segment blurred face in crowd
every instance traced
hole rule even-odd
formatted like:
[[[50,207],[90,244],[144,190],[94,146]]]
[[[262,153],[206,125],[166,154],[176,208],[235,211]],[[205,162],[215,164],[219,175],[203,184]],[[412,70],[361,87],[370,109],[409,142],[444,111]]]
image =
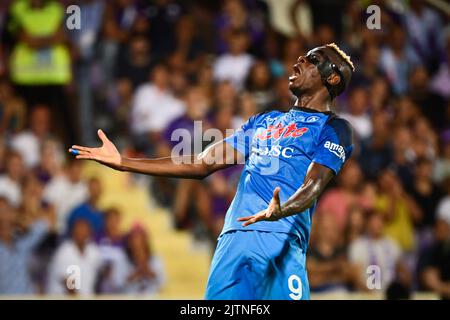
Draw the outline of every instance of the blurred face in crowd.
[[[443,150],[442,152],[443,158],[450,160],[450,141],[446,141],[448,142],[444,142],[442,149]]]
[[[333,30],[330,26],[326,25],[322,25],[318,27],[316,34],[317,43],[331,43],[334,41],[335,37]]]
[[[225,105],[234,106],[236,99],[236,91],[232,84],[231,83],[227,81],[222,81],[217,87],[216,93],[217,103],[221,106]]]
[[[225,106],[220,108],[216,112],[215,117],[215,121],[214,126],[218,129],[224,132],[227,129],[232,128],[231,123],[233,115],[233,108],[229,106]]]
[[[411,147],[411,143],[412,139],[411,132],[406,126],[402,126],[402,127],[397,128],[394,133],[394,144],[395,150],[401,153],[403,153],[408,149]]]
[[[450,221],[448,221],[441,219],[437,219],[434,228],[434,234],[437,241],[446,241],[450,239]]]
[[[242,1],[236,0],[227,0],[224,5],[223,11],[226,13],[231,29],[240,29],[244,27],[246,23],[247,15],[246,11],[241,2]]]
[[[91,204],[96,204],[100,197],[102,193],[102,186],[100,180],[96,178],[91,178],[89,181],[88,187],[89,189],[89,197]]]
[[[450,176],[447,176],[442,183],[442,188],[443,192],[445,192],[449,197],[450,195]]]
[[[404,30],[400,27],[399,26],[395,26],[392,31],[390,36],[391,44],[392,48],[397,51],[401,50],[405,47],[406,37]]]
[[[193,20],[191,18],[187,17],[181,17],[177,24],[176,32],[177,34],[177,38],[179,43],[188,43],[193,37],[195,32]]]
[[[10,242],[12,239],[14,227],[15,218],[15,214],[9,204],[7,200],[3,198],[0,198],[0,241],[5,242]]]
[[[351,209],[350,214],[349,212],[348,223],[349,229],[360,234],[364,231],[364,223],[365,223],[363,210],[360,207],[356,207]]]
[[[320,215],[320,218],[316,221],[317,225],[317,240],[334,246],[338,244],[340,239],[339,238],[339,230],[336,226],[336,221],[334,215],[325,213]]]
[[[71,183],[77,183],[81,181],[82,177],[82,162],[78,161],[71,161],[69,165],[68,164],[67,173],[68,179],[69,179]]]
[[[376,107],[382,108],[388,99],[389,97],[389,87],[388,83],[384,78],[378,77],[373,81],[369,91],[368,93],[367,91],[368,96],[370,91],[370,101],[373,106]]]
[[[91,227],[88,221],[87,221],[83,219],[79,219],[74,222],[74,223],[72,231],[72,239],[79,248],[82,248],[86,246],[90,240],[91,236]]]
[[[376,143],[384,143],[386,139],[388,139],[390,135],[390,131],[389,128],[390,121],[386,113],[381,111],[374,114],[372,117],[373,135],[375,144]]]
[[[241,95],[240,100],[240,106],[239,113],[245,117],[248,118],[252,115],[256,113],[257,113],[257,108],[255,100],[252,95],[248,93],[245,93]]]
[[[121,101],[125,102],[131,99],[133,95],[133,88],[132,84],[130,80],[126,78],[122,78],[124,79],[119,79],[116,84],[117,93]]]
[[[23,188],[24,201],[25,200],[36,201],[38,204],[41,200],[43,191],[43,187],[39,180],[35,177],[31,175],[28,175]]]
[[[213,83],[213,69],[211,65],[209,64],[204,64],[200,69],[200,70],[197,76],[198,77],[197,80],[198,85],[205,86],[211,86],[209,85]]]
[[[160,6],[164,6],[168,4],[174,0],[156,0],[156,2],[155,0],[156,4]]]
[[[135,18],[133,22],[132,29],[134,33],[139,34],[147,34],[150,27],[149,19],[147,18],[145,14],[141,13],[138,13]]]
[[[377,45],[370,45],[364,50],[363,57],[363,61],[365,66],[369,67],[373,67],[378,65],[379,64],[380,50]]]
[[[356,88],[351,92],[349,100],[349,108],[352,115],[360,115],[364,114],[367,110],[367,93],[365,89],[361,88]]]
[[[133,4],[133,0],[117,0],[117,3],[119,7],[124,8],[125,8]]]
[[[252,67],[250,71],[250,77],[251,85],[255,86],[256,88],[260,88],[264,89],[265,88],[269,85],[270,81],[270,72],[267,65],[262,61],[257,61]]]
[[[0,100],[5,99],[6,99],[12,96],[13,91],[11,86],[7,79],[1,79],[0,77]]]
[[[285,62],[291,63],[296,61],[303,50],[302,43],[299,39],[295,38],[292,38],[288,39],[284,46],[283,50],[284,58]]]
[[[359,186],[362,180],[362,173],[360,168],[357,162],[351,159],[350,158],[344,166],[341,173],[340,172],[339,181],[340,185],[346,190],[351,191],[355,191]]]
[[[416,163],[415,172],[416,178],[430,180],[432,175],[433,169],[433,163],[427,159],[422,159]]]
[[[185,99],[187,108],[187,113],[190,118],[194,120],[198,120],[203,119],[206,115],[209,109],[209,102],[204,92],[201,88],[191,88],[188,92]]]
[[[423,10],[424,6],[424,1],[422,0],[411,0],[410,3],[411,8],[415,11],[417,12],[421,12]]]
[[[144,230],[137,229],[132,231],[128,237],[127,242],[127,246],[133,260],[137,264],[146,264],[150,256],[150,248],[147,236]]]
[[[172,69],[172,71],[170,75],[170,86],[174,94],[179,97],[184,95],[188,87],[188,82],[186,78],[186,76],[184,72],[180,70],[176,70]]]
[[[153,69],[152,76],[152,80],[153,84],[159,88],[161,90],[165,90],[169,84],[169,71],[167,67],[163,65],[158,65]]]
[[[392,193],[397,193],[402,190],[402,184],[396,174],[392,170],[388,169],[382,172],[379,177],[379,184],[380,192],[391,194]]]
[[[404,96],[399,100],[397,110],[397,120],[399,120],[402,125],[404,125],[408,124],[417,117],[417,113],[418,113],[417,107],[412,100],[408,96]]]
[[[414,145],[413,147],[414,155],[418,158],[422,157],[426,157],[430,155],[430,146],[426,141],[422,140],[418,140]]]
[[[16,153],[11,153],[7,158],[6,168],[8,176],[14,181],[18,181],[23,177],[25,172],[23,160],[20,154]]]
[[[414,122],[413,131],[417,139],[425,140],[425,141],[429,142],[428,139],[432,138],[434,135],[434,133],[429,122],[426,118],[420,117],[418,117]]]
[[[41,155],[41,167],[48,172],[54,173],[61,167],[62,161],[62,156],[61,151],[57,142],[58,141],[50,140],[44,143],[42,148]]]
[[[429,80],[428,72],[427,71],[424,67],[421,66],[414,69],[409,78],[410,89],[412,93],[418,93],[415,91],[426,91],[428,90]]]
[[[248,37],[245,33],[241,32],[237,32],[239,33],[232,34],[230,37],[229,42],[229,52],[233,55],[239,55],[245,53],[247,49],[248,45]]]
[[[359,196],[360,196],[359,203],[363,208],[373,208],[376,201],[377,196],[377,192],[376,185],[372,182],[365,181],[360,191]],[[358,207],[358,209],[362,209],[360,208]]]
[[[107,235],[111,237],[115,237],[119,235],[120,233],[120,223],[121,221],[120,216],[120,212],[116,209],[109,209],[105,214],[105,230]]]
[[[384,223],[383,218],[381,214],[375,213],[373,213],[369,215],[367,223],[367,232],[370,237],[374,239],[376,239],[380,238],[383,234]]]
[[[137,36],[139,37],[136,37],[131,40],[130,49],[131,62],[135,64],[140,64],[140,63],[148,61],[150,45],[148,41],[145,37],[141,36]]]
[[[30,127],[35,135],[41,138],[45,136],[49,133],[50,127],[51,118],[50,111],[48,106],[42,105],[38,105],[31,111],[30,120]]]
[[[293,102],[294,97],[293,96],[290,87],[290,80],[285,77],[278,77],[275,81],[275,94],[278,99],[277,103],[283,103],[287,105],[288,106],[279,106],[282,107],[286,107],[290,108]]]

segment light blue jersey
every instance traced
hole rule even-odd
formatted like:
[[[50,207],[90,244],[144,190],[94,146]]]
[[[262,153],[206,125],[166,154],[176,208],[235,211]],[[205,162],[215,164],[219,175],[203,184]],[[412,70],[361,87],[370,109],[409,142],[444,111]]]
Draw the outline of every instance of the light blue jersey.
[[[351,154],[353,147],[351,127],[348,122],[338,117],[331,112],[320,112],[306,108],[294,107],[287,113],[276,111],[259,114],[252,117],[233,135],[224,140],[245,156],[245,165],[240,179],[235,197],[226,215],[224,226],[213,261],[206,297],[212,299],[238,299],[242,298],[261,299],[267,298],[280,299],[288,299],[295,289],[295,284],[290,283],[298,278],[303,288],[302,299],[309,297],[309,292],[305,267],[305,256],[309,240],[312,218],[316,204],[302,212],[276,221],[261,221],[244,228],[237,218],[253,215],[267,208],[272,198],[274,189],[280,187],[280,199],[283,204],[300,188],[312,161],[327,167],[337,174]],[[258,275],[250,276],[260,285],[269,281],[271,292],[249,287],[248,281],[235,279],[244,275],[238,270],[227,281],[218,275],[224,273],[230,275],[231,267],[247,256],[249,270],[259,270]],[[260,239],[262,245],[258,247],[261,252],[255,251],[257,247],[254,242]],[[240,242],[232,241],[229,237],[239,237]],[[248,292],[246,297],[238,293],[244,291]],[[227,253],[222,249],[227,242]],[[268,274],[260,273],[263,268]],[[247,283],[244,288],[240,287],[243,283]],[[275,281],[278,285],[274,285],[271,281]],[[275,237],[272,233],[280,234]]]

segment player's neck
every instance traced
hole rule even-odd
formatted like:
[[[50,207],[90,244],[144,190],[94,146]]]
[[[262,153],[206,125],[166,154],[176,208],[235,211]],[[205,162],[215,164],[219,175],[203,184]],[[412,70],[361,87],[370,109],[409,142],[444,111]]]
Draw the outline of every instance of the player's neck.
[[[307,94],[302,94],[304,95],[298,96],[296,101],[294,105],[298,107],[306,108],[316,110],[320,112],[326,112],[331,110],[331,102],[328,96],[329,95],[315,94],[311,95]]]

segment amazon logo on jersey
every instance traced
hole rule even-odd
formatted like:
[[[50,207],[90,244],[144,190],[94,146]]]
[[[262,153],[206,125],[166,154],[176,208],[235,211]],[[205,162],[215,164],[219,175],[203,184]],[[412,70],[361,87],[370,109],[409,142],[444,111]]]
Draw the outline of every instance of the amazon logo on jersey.
[[[345,160],[345,152],[344,147],[338,144],[334,143],[330,141],[326,141],[324,145],[324,147],[334,154],[344,162]]]
[[[291,137],[296,138],[300,137],[309,130],[305,127],[298,128],[296,122],[284,126],[280,123],[275,126],[270,124],[267,129],[265,129],[260,133],[256,135],[256,138],[260,140],[267,140],[272,138],[277,139],[281,137],[283,138],[287,138]]]

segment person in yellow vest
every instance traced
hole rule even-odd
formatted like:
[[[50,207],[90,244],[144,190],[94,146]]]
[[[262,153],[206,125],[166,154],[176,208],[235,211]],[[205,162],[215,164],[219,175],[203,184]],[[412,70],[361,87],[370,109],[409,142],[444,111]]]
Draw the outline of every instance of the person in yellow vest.
[[[43,103],[48,104],[53,108],[52,112],[56,116],[54,122],[64,126],[64,135],[70,138],[73,134],[73,126],[68,119],[70,114],[65,91],[65,86],[71,82],[72,77],[70,52],[64,29],[65,13],[64,8],[55,0],[16,0],[11,4],[10,13],[9,32],[15,36],[16,43],[12,50],[9,62],[10,76],[11,80],[18,88],[19,93],[25,98],[30,106],[36,104]]]
[[[412,197],[407,194],[404,190],[399,179],[392,170],[387,169],[383,171],[379,177],[379,194],[375,202],[375,210],[383,216],[385,221],[384,234],[392,238],[400,247],[405,252],[410,252],[414,250],[415,244],[414,225],[422,219],[422,212]]]
[[[41,0],[16,0],[12,5],[10,11],[12,18],[12,28],[17,30],[18,41],[12,52],[10,61],[11,73],[11,77],[15,84],[30,85],[66,84],[70,82],[71,78],[71,72],[70,57],[68,49],[65,43],[65,37],[62,25],[64,18],[64,11],[61,5],[55,1]]]

